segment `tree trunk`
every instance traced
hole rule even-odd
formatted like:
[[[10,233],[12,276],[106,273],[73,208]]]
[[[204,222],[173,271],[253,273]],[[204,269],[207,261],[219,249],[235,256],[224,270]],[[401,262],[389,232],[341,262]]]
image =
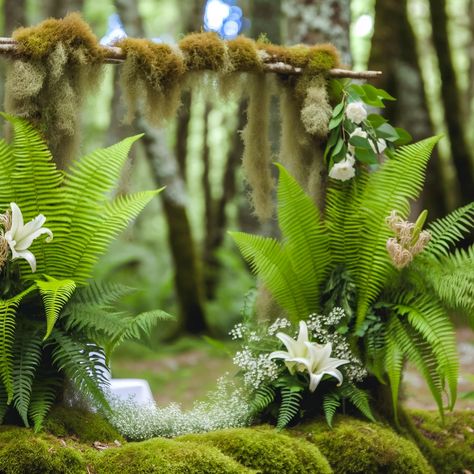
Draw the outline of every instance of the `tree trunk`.
[[[369,65],[369,69],[375,69],[383,71],[383,76],[374,81],[374,85],[383,88],[396,97],[397,101],[387,103],[383,114],[390,122],[406,129],[411,133],[416,142],[433,134],[433,127],[427,106],[427,99],[417,54],[415,37],[407,16],[407,0],[378,0],[375,6],[375,26]],[[443,189],[443,177],[439,155],[435,153],[430,163],[427,175],[427,182],[424,193],[422,206],[429,209],[430,218],[436,218],[446,215],[448,210]]]
[[[288,20],[288,38],[290,42],[310,44],[330,42],[335,45],[340,52],[343,64],[350,66],[352,63],[350,45],[350,24],[351,20],[350,7],[350,0],[284,0],[283,6],[284,12]]]
[[[252,35],[255,39],[264,34],[271,42],[277,44],[281,42],[281,0],[252,0],[250,10],[250,14],[252,21],[251,27],[252,31]]]
[[[75,12],[82,12],[84,5],[84,0],[49,0],[44,3],[44,7],[45,17],[64,18],[67,14]]]
[[[180,310],[180,323],[183,329],[189,333],[196,334],[204,332],[207,327],[204,307],[202,299],[202,282],[189,220],[187,215],[186,206],[187,201],[185,185],[180,172],[178,162],[175,155],[168,147],[164,130],[152,128],[146,121],[141,114],[137,115],[136,126],[137,131],[145,133],[143,140],[147,157],[152,167],[155,179],[159,185],[167,185],[165,191],[161,193],[168,229],[168,240],[172,255],[175,271],[175,288]],[[116,0],[115,4],[128,34],[134,37],[145,37],[144,27],[135,2],[131,2],[124,0]]]
[[[462,204],[474,201],[474,190],[473,179],[474,175],[473,164],[463,127],[461,100],[456,80],[456,75],[450,49],[448,33],[448,20],[445,0],[429,0],[430,5],[433,41],[438,59],[441,77],[441,90],[443,106],[450,140],[452,158],[456,170],[460,188]]]

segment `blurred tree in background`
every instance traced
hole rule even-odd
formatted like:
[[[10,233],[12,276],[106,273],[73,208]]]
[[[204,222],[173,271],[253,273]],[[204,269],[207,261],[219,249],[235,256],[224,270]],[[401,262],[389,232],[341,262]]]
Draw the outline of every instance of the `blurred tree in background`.
[[[118,85],[121,66],[107,66],[102,87],[89,98],[82,113],[84,136],[81,153],[116,142],[125,136],[145,132],[123,180],[122,190],[167,185],[166,191],[116,243],[97,270],[97,277],[111,277],[142,290],[140,297],[123,303],[139,311],[160,307],[179,316],[178,323],[169,327],[165,336],[172,337],[182,332],[224,334],[238,318],[243,295],[254,283],[233,246],[226,237],[226,230],[230,228],[255,232],[259,224],[250,212],[240,171],[242,144],[239,133],[245,125],[246,98],[221,100],[203,84],[202,90],[183,93],[181,110],[175,120],[162,129],[150,126],[140,114],[132,125],[123,124],[124,109]],[[428,208],[433,218],[474,199],[473,172],[474,112],[474,0],[242,0],[237,2],[248,21],[243,33],[256,38],[262,34],[275,43],[333,42],[341,51],[343,63],[358,69],[371,68],[385,71],[378,84],[399,98],[385,110],[389,120],[411,131],[416,140],[443,131],[447,136],[431,166],[427,190],[420,206]],[[110,14],[119,13],[128,35],[176,42],[185,33],[203,29],[206,0],[177,1],[173,0],[44,0],[2,0],[2,36],[9,36],[15,27],[36,23],[49,16],[61,17],[68,12],[80,10],[99,38],[105,35]],[[273,149],[279,149],[278,106],[274,103]]]

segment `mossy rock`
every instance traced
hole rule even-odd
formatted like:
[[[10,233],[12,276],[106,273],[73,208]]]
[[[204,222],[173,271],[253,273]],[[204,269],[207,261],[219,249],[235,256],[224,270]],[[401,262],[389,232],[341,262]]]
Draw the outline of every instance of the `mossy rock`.
[[[129,443],[120,448],[112,448],[95,455],[91,461],[95,474],[179,474],[183,473],[190,474],[246,474],[254,472],[242,466],[213,447],[194,443],[155,438],[147,441],[135,443]]]
[[[419,410],[412,410],[408,412],[413,421],[415,430],[413,434],[422,451],[439,474],[446,474],[474,472],[474,411],[469,411],[449,413],[445,415],[444,423],[442,423],[438,413]]]
[[[80,409],[57,406],[52,409],[44,423],[44,430],[58,437],[76,437],[80,442],[87,443],[92,443],[96,441],[107,443],[111,443],[115,441],[123,442],[124,440],[118,431],[113,427],[99,414]]]
[[[224,454],[231,457],[246,467],[254,469],[263,474],[283,473],[288,474],[301,474],[305,473],[322,474],[331,473],[332,471],[326,459],[317,448],[304,440],[295,439],[272,428],[259,427],[257,428],[240,428],[223,430],[202,434],[181,436],[179,440],[187,441],[216,447]]]
[[[8,426],[1,426],[0,431],[0,474],[77,474],[87,472],[86,463],[80,451],[68,446],[65,442],[47,434],[34,434],[30,429]]]
[[[309,441],[313,442],[327,458],[335,474],[426,474],[434,472],[418,448],[412,441],[400,436],[388,427],[347,417],[339,417],[334,424],[333,429],[329,428],[324,420],[316,421],[299,427],[295,432],[300,435],[304,433]]]

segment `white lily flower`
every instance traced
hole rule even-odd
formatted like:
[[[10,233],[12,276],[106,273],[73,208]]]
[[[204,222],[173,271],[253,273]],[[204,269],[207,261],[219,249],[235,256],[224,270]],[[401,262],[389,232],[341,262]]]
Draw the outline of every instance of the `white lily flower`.
[[[15,203],[11,203],[11,227],[5,232],[4,237],[8,243],[12,254],[12,260],[19,258],[25,259],[30,265],[32,272],[36,272],[36,258],[28,249],[36,238],[43,234],[47,234],[46,242],[50,242],[53,238],[51,230],[43,226],[46,220],[44,216],[40,214],[25,225],[23,219],[22,213],[19,207]]]
[[[296,372],[308,372],[310,379],[309,389],[313,393],[326,373],[327,374],[337,379],[340,386],[343,380],[343,374],[336,368],[351,361],[340,359],[330,357],[332,350],[332,343],[322,345],[309,341],[307,327],[305,321],[300,321],[300,328],[297,340],[283,333],[278,333],[277,336],[283,343],[286,347],[288,351],[276,351],[270,354],[269,359],[282,359],[289,370],[292,374]]]

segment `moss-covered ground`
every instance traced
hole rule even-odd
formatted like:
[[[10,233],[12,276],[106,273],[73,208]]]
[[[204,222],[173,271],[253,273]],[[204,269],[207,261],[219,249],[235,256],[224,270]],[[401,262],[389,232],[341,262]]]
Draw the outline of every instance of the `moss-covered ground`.
[[[474,413],[467,411],[448,415],[443,426],[435,413],[417,410],[409,412],[417,435],[410,438],[401,436],[386,426],[341,416],[336,419],[333,429],[328,428],[323,420],[318,420],[281,432],[267,426],[223,430],[210,433],[184,436],[173,440],[157,438],[137,443],[128,443],[99,416],[79,410],[55,408],[47,421],[43,432],[36,434],[30,429],[10,426],[0,427],[0,474],[73,473],[119,474],[236,473],[286,474],[301,473],[359,473],[363,474],[380,473],[406,474],[445,473],[465,473],[474,471]]]

